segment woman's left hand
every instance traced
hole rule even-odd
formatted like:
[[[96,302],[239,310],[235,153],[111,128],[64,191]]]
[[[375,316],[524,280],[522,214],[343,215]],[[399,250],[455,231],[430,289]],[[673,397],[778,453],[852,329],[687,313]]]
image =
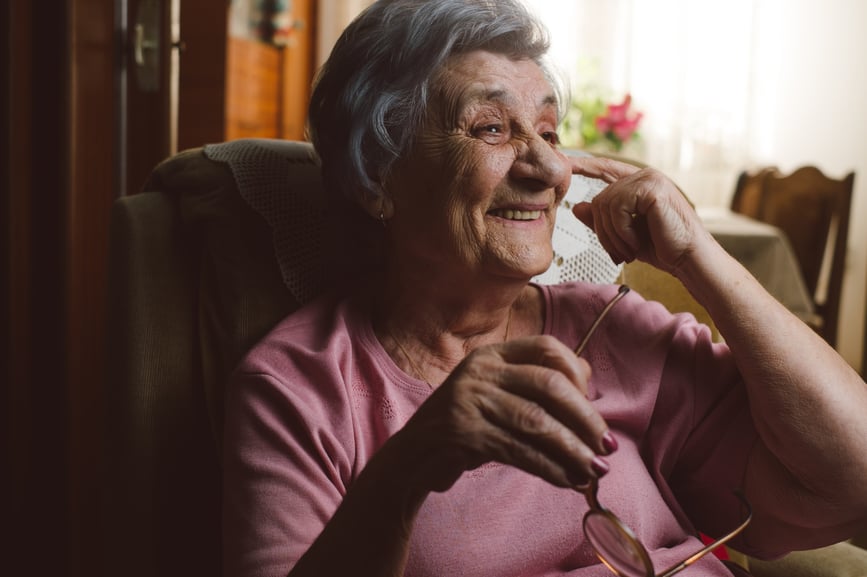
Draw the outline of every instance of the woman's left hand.
[[[610,184],[590,202],[579,203],[573,209],[574,215],[596,233],[602,245],[617,263],[640,259],[672,274],[692,255],[699,244],[713,239],[704,228],[690,203],[672,181],[658,171],[648,168],[641,169],[611,159],[592,157],[570,157],[573,173],[603,180]]]

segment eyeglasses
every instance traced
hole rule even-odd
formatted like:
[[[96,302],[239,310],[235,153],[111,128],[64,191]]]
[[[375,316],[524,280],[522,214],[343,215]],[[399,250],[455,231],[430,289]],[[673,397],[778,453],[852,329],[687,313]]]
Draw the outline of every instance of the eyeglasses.
[[[620,577],[669,577],[685,569],[718,547],[728,542],[744,530],[751,521],[752,511],[750,504],[740,492],[733,491],[747,510],[746,519],[731,532],[709,544],[687,558],[658,574],[655,571],[647,550],[628,526],[623,523],[617,516],[599,503],[597,494],[598,481],[594,479],[584,491],[590,509],[585,515],[583,521],[584,533],[598,557],[612,572]]]
[[[731,540],[746,528],[752,517],[752,509],[749,503],[739,491],[734,492],[744,506],[747,512],[745,520],[728,534],[707,545],[689,557],[659,574],[655,572],[647,550],[630,528],[626,525],[613,513],[600,504],[598,498],[598,479],[592,479],[586,488],[582,488],[590,508],[583,518],[583,528],[585,536],[593,548],[597,556],[612,572],[620,577],[669,577],[688,567],[715,549]],[[575,351],[580,356],[591,336],[614,305],[630,290],[626,285],[622,285],[618,292],[602,310]]]

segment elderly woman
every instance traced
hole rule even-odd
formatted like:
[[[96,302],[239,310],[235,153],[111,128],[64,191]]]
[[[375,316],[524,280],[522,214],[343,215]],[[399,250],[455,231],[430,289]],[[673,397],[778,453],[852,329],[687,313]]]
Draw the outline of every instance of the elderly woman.
[[[329,191],[349,196],[382,227],[384,265],[356,284],[323,297],[281,322],[242,362],[228,390],[225,468],[225,567],[228,575],[510,576],[606,575],[605,562],[625,575],[649,576],[684,560],[701,547],[698,531],[717,537],[742,524],[753,506],[752,524],[732,542],[743,551],[764,556],[831,543],[850,535],[867,520],[867,386],[833,350],[778,303],[710,237],[676,187],[660,173],[599,159],[567,157],[558,150],[557,125],[564,104],[542,60],[548,46],[542,28],[515,0],[380,0],[347,28],[318,79],[310,109],[310,125]],[[709,312],[728,344],[713,344],[708,328],[615,286],[574,283],[544,287],[529,282],[551,264],[553,217],[574,173],[599,178],[610,184],[592,203],[575,206],[575,216],[594,230],[614,261],[640,259],[676,275]],[[710,554],[695,562],[693,574],[729,575],[729,569]]]

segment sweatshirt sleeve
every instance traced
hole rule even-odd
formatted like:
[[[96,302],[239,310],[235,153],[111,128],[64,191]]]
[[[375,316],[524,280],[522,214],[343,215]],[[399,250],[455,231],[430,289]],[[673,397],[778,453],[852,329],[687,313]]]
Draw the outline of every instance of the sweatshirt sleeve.
[[[311,366],[307,375],[295,367],[285,367],[280,371],[259,372],[242,370],[235,375],[228,388],[224,446],[223,503],[224,569],[227,576],[285,576],[317,537],[340,503],[352,476],[354,450],[351,418],[347,409],[346,390],[333,375],[324,374],[321,368]]]

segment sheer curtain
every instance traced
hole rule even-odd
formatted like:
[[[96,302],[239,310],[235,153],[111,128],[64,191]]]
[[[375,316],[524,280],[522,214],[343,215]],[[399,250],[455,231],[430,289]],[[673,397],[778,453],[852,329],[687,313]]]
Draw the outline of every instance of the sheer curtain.
[[[576,94],[591,85],[614,100],[631,92],[635,108],[644,112],[640,143],[626,151],[670,174],[697,203],[727,205],[738,172],[747,163],[753,138],[750,130],[756,95],[754,79],[757,48],[754,27],[757,0],[653,0],[524,0],[546,22],[552,37],[552,61],[569,79]]]

